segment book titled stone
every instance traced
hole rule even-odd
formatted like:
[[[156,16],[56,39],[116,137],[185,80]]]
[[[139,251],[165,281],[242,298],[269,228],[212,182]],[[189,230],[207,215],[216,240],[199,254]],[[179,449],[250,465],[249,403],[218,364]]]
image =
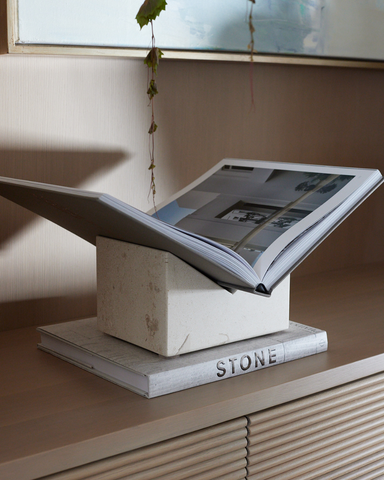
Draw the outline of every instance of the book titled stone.
[[[41,337],[39,348],[78,366],[94,374],[128,389],[145,397],[151,398],[218,381],[245,374],[326,351],[328,347],[327,335],[325,331],[291,321],[287,330],[255,338],[169,358],[160,356],[154,353],[103,333],[97,329],[97,318],[89,318],[48,326],[38,327]]]

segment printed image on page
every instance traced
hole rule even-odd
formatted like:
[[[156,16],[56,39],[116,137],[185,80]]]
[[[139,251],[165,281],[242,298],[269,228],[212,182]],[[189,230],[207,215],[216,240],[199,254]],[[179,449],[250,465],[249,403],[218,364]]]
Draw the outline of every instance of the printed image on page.
[[[156,217],[165,222],[180,228],[211,239],[237,252],[252,266],[269,246],[278,238],[337,193],[352,179],[354,175],[344,175],[251,167],[232,165],[226,165],[200,184],[164,207],[158,210]]]

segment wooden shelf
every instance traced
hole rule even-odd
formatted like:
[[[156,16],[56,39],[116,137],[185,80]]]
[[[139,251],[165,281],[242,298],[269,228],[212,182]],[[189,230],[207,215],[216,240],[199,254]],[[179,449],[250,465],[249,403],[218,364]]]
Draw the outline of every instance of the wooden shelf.
[[[311,276],[293,277],[291,292],[291,320],[327,330],[329,339],[328,352],[238,377],[149,400],[110,383],[35,348],[40,338],[33,327],[0,333],[0,373],[1,377],[0,410],[0,478],[22,480],[46,475],[210,426],[384,371],[384,263]]]

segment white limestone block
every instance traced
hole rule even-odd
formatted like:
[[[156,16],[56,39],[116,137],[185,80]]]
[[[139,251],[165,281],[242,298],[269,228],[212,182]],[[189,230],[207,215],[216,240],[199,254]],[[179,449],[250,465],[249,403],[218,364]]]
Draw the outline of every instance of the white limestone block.
[[[104,332],[164,356],[172,356],[251,338],[286,329],[289,325],[289,276],[273,291],[271,298],[239,291],[232,294],[175,256],[167,252],[102,237],[97,237],[97,306],[98,328]]]

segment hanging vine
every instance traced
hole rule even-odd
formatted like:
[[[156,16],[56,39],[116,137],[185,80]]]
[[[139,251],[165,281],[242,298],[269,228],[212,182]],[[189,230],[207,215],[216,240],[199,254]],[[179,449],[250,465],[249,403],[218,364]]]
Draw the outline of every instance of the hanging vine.
[[[163,55],[163,52],[155,46],[155,40],[153,22],[167,6],[166,0],[145,0],[138,12],[136,18],[141,30],[144,26],[150,24],[151,28],[151,48],[144,61],[148,68],[147,93],[149,99],[151,110],[151,123],[148,131],[149,137],[149,148],[150,164],[148,168],[151,172],[150,191],[152,193],[153,203],[156,210],[155,200],[156,190],[154,168],[155,170],[155,140],[154,135],[157,129],[157,125],[155,121],[155,117],[154,98],[158,93],[156,81],[157,71],[160,59]]]
[[[155,121],[154,97],[158,94],[158,90],[156,81],[158,64],[163,53],[160,49],[155,46],[155,39],[153,22],[160,14],[165,9],[167,4],[166,0],[145,0],[141,6],[135,18],[141,29],[150,23],[151,29],[151,48],[144,61],[148,68],[147,93],[151,110],[151,120],[148,132],[149,136],[149,150],[150,164],[148,168],[151,172],[150,189],[152,195],[154,207],[156,211],[155,197],[156,193],[155,177],[154,170],[156,166],[155,161],[155,139],[154,135],[158,127]],[[253,78],[253,72],[254,52],[256,54],[254,36],[255,30],[253,22],[253,8],[257,0],[247,0],[251,5],[247,8],[248,24],[250,35],[250,41],[248,45],[250,52],[250,75],[251,103],[253,109],[254,107]]]
[[[250,59],[252,63],[253,61],[253,54],[257,52],[254,48],[255,43],[254,40],[254,35],[255,29],[253,23],[253,7],[256,3],[256,0],[248,0],[251,4],[249,11],[248,18],[248,23],[250,35],[250,43],[248,44],[248,48],[250,51]]]
[[[250,43],[248,44],[248,48],[250,51],[250,81],[251,101],[251,105],[253,110],[255,107],[254,99],[253,82],[253,77],[254,57],[254,53],[258,53],[255,49],[255,43],[254,38],[255,28],[253,22],[253,8],[256,3],[256,0],[248,0],[251,4],[249,9],[248,18],[248,24],[250,35]]]

